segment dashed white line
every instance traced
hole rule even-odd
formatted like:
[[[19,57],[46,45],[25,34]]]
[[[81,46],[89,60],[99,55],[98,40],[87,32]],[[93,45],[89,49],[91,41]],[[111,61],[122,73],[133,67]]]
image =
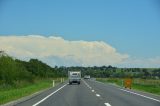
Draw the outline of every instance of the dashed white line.
[[[98,97],[100,97],[100,95],[98,94],[95,95]]]
[[[103,103],[107,106],[112,106],[108,103]]]
[[[133,94],[146,98],[152,100],[159,102],[160,102],[160,100],[146,96],[140,94],[130,91],[122,89],[120,89],[120,90]]]
[[[92,89],[93,88],[89,86],[91,85],[88,85],[83,79],[83,81],[88,88]]]
[[[51,93],[51,94],[47,96],[38,102],[32,105],[32,106],[36,106],[40,104],[41,103],[54,94],[66,86],[68,84],[66,84],[64,85],[55,91]]]
[[[96,94],[96,96],[101,98],[99,93],[98,95],[94,89],[93,91],[92,86],[91,88],[89,84],[87,84],[83,79],[83,81],[88,88],[92,89],[92,90],[90,90]],[[112,106],[108,103],[104,103],[105,105],[106,106]]]

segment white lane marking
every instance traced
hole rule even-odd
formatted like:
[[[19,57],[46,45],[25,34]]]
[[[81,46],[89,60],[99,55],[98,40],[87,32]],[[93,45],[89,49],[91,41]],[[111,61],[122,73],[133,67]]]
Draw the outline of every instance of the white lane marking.
[[[100,97],[100,95],[98,94],[95,95],[98,97]]]
[[[83,81],[87,87],[91,89],[92,88],[88,85],[90,84],[87,84],[83,79]]]
[[[83,79],[83,81],[87,86],[88,87],[93,90],[90,90],[95,93],[97,97],[100,97],[101,98],[99,94],[97,94],[95,90],[92,89],[92,87],[90,87],[88,83],[86,83]],[[112,106],[108,103],[103,103],[107,106]],[[103,84],[102,82],[101,84]],[[99,83],[100,83],[100,82],[99,81]]]
[[[32,105],[32,106],[36,106],[40,104],[41,103],[54,94],[66,86],[68,84],[66,84],[64,85],[58,89],[47,96],[38,102]]]
[[[150,97],[139,94],[134,92],[122,89],[120,89],[120,90],[131,93],[132,94],[134,94],[145,98],[159,102],[160,102],[160,100]],[[104,85],[106,85],[104,83],[97,81],[94,82],[100,83]],[[114,84],[113,86],[115,86]],[[116,85],[116,87],[117,87],[117,86]]]
[[[139,94],[134,92],[122,89],[120,89],[120,90],[133,94],[146,98],[152,100],[159,102],[160,102],[160,100],[150,97]]]
[[[112,106],[108,103],[103,103],[107,106]]]

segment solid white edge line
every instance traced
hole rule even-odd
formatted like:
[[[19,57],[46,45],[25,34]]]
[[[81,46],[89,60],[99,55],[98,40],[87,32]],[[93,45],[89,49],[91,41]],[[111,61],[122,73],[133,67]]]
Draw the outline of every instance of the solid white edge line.
[[[150,97],[140,94],[130,91],[122,89],[120,89],[120,90],[133,94],[146,98],[152,100],[159,102],[160,102],[160,100]]]
[[[64,85],[58,89],[47,96],[38,102],[32,105],[32,106],[36,106],[40,104],[41,103],[54,94],[66,86],[68,84],[66,84]]]
[[[107,106],[112,106],[108,103],[103,103]]]
[[[130,91],[122,89],[120,89],[120,90],[131,93],[132,94],[134,94],[145,98],[159,102],[160,102],[160,100],[150,97],[140,94]],[[106,85],[104,83],[97,81],[94,82],[100,83]]]

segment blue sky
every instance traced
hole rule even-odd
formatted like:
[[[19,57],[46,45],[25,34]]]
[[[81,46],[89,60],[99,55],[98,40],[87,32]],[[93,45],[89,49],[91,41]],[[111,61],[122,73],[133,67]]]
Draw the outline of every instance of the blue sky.
[[[152,58],[160,56],[160,51],[159,47],[160,43],[160,2],[157,0],[0,0],[0,36],[17,35],[15,36],[30,35],[57,36],[59,36],[67,40],[75,41],[79,40],[90,41],[102,41],[107,43],[114,47],[118,52],[128,54],[135,58]]]

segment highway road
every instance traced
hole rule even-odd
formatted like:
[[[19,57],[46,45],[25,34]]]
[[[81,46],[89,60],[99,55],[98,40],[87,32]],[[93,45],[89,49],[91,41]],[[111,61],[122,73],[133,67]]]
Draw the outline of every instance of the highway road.
[[[103,84],[103,83],[92,80],[82,80],[80,85],[75,84],[73,85],[68,85],[68,83],[67,82],[63,84],[57,86],[34,97],[33,97],[28,100],[22,102],[18,104],[15,105],[18,106],[160,106],[160,96],[156,96],[151,94],[140,92],[122,88],[109,84]]]

